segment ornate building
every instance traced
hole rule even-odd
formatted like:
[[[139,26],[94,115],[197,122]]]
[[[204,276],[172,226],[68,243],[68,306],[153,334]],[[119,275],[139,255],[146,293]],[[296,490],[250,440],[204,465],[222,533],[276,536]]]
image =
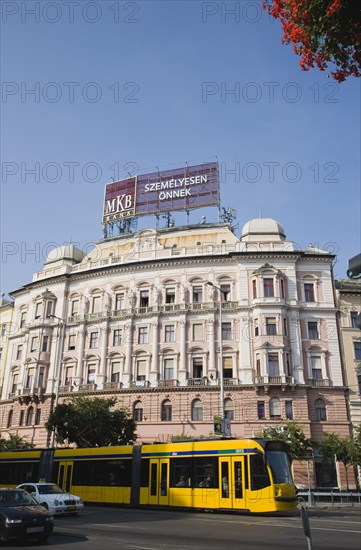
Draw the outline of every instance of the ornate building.
[[[116,396],[120,406],[128,408],[135,417],[140,442],[168,440],[172,435],[206,436],[213,432],[214,416],[220,414],[220,384],[224,390],[224,409],[232,434],[239,437],[256,435],[266,426],[274,425],[285,419],[295,419],[301,423],[307,436],[320,439],[324,430],[349,435],[349,426],[342,373],[332,275],[333,255],[320,249],[295,250],[292,241],[287,241],[282,226],[272,219],[255,219],[246,223],[239,240],[227,224],[211,224],[142,231],[99,241],[87,256],[71,245],[52,250],[41,271],[34,274],[33,281],[12,293],[15,300],[13,319],[17,329],[11,337],[2,396],[1,430],[20,434],[40,446],[50,445],[50,437],[43,425],[55,404],[78,392],[88,395]],[[224,374],[220,378],[221,359]]]

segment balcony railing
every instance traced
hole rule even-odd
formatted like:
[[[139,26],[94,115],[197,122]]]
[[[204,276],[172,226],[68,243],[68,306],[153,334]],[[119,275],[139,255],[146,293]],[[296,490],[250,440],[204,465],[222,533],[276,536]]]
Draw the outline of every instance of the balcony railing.
[[[202,377],[204,378],[192,378],[187,380],[187,385],[190,386],[206,386],[208,383],[208,378],[206,377]]]
[[[84,392],[88,391],[92,391],[96,390],[97,386],[95,383],[88,383],[86,384],[81,384],[79,387],[79,391],[83,391]]]
[[[294,378],[290,376],[279,375],[277,376],[256,376],[255,381],[256,384],[274,384],[278,385],[289,384],[293,384],[295,383]]]
[[[176,379],[170,379],[168,380],[158,380],[158,387],[177,387],[178,385],[178,380]]]
[[[72,391],[73,387],[72,385],[62,385],[64,386],[60,386],[59,391],[61,393],[68,393]]]
[[[119,382],[108,382],[104,384],[104,390],[108,390],[119,389],[122,387],[122,383],[118,381]]]
[[[238,378],[224,378],[223,381],[224,386],[234,386],[239,384],[239,382]]]
[[[330,380],[328,379],[308,379],[309,384],[315,387],[326,387],[330,386]]]
[[[137,380],[135,381],[131,381],[130,383],[130,387],[133,388],[145,388],[149,387],[149,381],[147,380]]]

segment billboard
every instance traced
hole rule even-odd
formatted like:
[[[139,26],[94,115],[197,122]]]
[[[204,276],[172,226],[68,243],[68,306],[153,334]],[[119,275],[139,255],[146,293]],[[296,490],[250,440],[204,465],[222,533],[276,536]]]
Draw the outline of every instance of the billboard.
[[[105,188],[103,215],[102,223],[107,223],[140,216],[170,212],[177,210],[188,210],[208,206],[219,205],[219,168],[216,162],[190,166],[135,176],[119,181],[107,184]]]

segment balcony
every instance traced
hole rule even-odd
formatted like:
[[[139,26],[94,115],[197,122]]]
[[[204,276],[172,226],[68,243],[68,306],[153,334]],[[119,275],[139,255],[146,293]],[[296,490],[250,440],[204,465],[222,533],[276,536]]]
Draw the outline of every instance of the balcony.
[[[72,392],[73,388],[73,386],[71,385],[64,385],[59,387],[59,392],[62,393],[68,393]]]
[[[312,386],[315,387],[328,387],[331,385],[329,379],[308,379],[308,383]]]
[[[112,382],[108,382],[104,384],[104,390],[112,390],[119,389],[122,387],[122,383],[118,381],[114,381]]]
[[[224,378],[223,381],[223,385],[226,386],[224,387],[235,386],[239,384],[239,382],[238,378]]]
[[[178,385],[178,380],[174,379],[170,379],[168,380],[158,380],[158,387],[177,387]]]
[[[96,390],[97,386],[95,383],[88,383],[86,384],[81,384],[79,387],[79,391],[84,392],[90,392]]]
[[[207,386],[208,384],[208,378],[206,377],[202,377],[204,378],[192,378],[187,380],[187,385],[192,387]]]
[[[138,380],[134,381],[131,381],[130,383],[130,387],[133,388],[140,388],[138,389],[144,388],[148,388],[149,386],[149,381],[147,380]]]
[[[295,377],[281,375],[275,376],[269,376],[265,375],[267,376],[256,376],[255,379],[255,383],[258,384],[265,385],[269,384],[276,385],[293,384],[295,383],[294,378]]]

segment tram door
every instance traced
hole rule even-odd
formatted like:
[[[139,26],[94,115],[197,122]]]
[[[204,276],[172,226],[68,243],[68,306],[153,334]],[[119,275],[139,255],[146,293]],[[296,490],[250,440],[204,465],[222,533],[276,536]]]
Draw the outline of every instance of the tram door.
[[[228,459],[224,459],[220,460],[220,467],[219,471],[220,479],[220,506],[226,508],[231,508],[246,509],[245,486],[245,474],[244,457],[240,457],[231,457]]]
[[[150,473],[149,496],[149,503],[152,504],[168,505],[169,501],[168,490],[168,476],[169,464],[168,460],[160,459],[150,459]]]
[[[59,463],[58,480],[58,484],[61,488],[67,492],[70,492],[71,487],[72,483],[73,463],[74,462],[63,462],[63,461]]]

